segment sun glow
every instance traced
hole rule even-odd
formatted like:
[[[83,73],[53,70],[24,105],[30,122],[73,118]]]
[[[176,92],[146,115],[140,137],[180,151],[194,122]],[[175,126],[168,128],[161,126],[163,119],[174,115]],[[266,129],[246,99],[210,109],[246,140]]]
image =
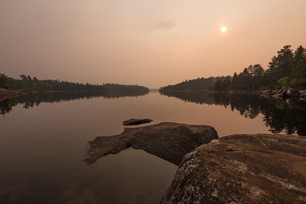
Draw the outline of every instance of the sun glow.
[[[221,26],[220,29],[221,32],[223,33],[227,32],[228,28],[225,26]]]

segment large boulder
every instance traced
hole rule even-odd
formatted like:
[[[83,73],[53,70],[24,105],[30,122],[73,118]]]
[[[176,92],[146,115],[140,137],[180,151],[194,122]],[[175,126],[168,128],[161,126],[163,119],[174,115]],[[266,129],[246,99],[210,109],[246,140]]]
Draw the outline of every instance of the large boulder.
[[[261,203],[306,203],[306,138],[295,136],[271,135],[232,135],[213,141],[208,144],[200,146],[190,153],[185,156],[179,167],[173,182],[161,203]]]
[[[217,132],[211,126],[201,125],[189,125],[177,123],[168,123],[167,122],[149,126],[134,128],[125,128],[123,133],[113,136],[108,136],[98,137],[90,143],[90,146],[87,152],[88,157],[84,160],[90,164],[95,162],[101,157],[111,154],[116,154],[123,150],[131,147],[135,149],[141,149],[147,152],[177,165],[179,165],[184,156],[195,148],[212,140],[218,138]]]

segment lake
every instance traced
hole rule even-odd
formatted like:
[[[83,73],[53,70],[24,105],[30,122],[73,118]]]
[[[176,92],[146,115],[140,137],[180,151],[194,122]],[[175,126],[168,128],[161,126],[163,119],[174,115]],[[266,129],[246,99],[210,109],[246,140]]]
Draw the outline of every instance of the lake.
[[[88,146],[88,142],[99,136],[108,136],[120,134],[123,130],[122,121],[132,118],[149,118],[154,120],[152,124],[167,121],[191,124],[212,125],[217,131],[220,137],[238,133],[285,133],[306,135],[306,107],[305,102],[284,102],[276,100],[269,100],[253,95],[170,94],[167,96],[154,92],[141,96],[114,96],[71,95],[58,94],[28,97],[4,101],[0,102],[1,111],[0,128],[0,203],[85,203],[149,203],[158,203],[170,185],[177,169],[177,166],[141,150],[128,149],[116,154],[101,158],[90,166],[84,160]]]

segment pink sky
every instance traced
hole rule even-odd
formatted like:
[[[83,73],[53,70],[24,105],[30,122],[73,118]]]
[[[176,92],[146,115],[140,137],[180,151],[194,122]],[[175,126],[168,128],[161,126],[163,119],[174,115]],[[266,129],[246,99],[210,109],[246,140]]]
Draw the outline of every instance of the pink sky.
[[[272,56],[285,45],[290,44],[294,49],[300,45],[306,46],[306,0],[258,0],[254,1],[244,0],[188,0],[157,0],[151,1],[135,0],[6,0],[0,0],[0,72],[10,76],[17,77],[21,74],[29,74],[40,79],[58,79],[78,82],[138,84],[154,88],[194,78],[222,75],[231,75],[235,72],[239,72],[245,67],[251,64],[259,63],[266,67]],[[220,32],[220,25],[226,25],[229,29],[224,34]]]

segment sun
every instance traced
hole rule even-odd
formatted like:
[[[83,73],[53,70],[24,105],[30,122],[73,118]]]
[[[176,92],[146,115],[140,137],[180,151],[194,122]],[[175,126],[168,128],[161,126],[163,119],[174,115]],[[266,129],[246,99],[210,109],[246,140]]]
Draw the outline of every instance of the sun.
[[[225,26],[221,26],[220,29],[221,32],[223,33],[227,32],[228,28]]]

